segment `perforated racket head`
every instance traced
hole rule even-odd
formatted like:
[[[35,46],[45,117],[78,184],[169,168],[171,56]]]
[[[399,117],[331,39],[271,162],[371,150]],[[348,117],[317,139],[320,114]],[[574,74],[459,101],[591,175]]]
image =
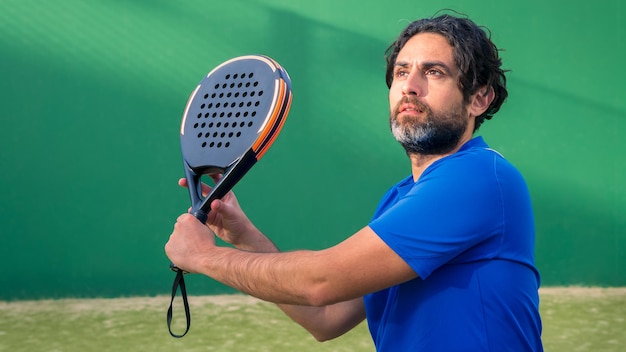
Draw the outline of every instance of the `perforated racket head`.
[[[183,117],[180,134],[182,155],[184,159],[193,207],[202,200],[199,191],[199,176],[205,174],[227,173],[220,183],[225,182],[216,198],[221,198],[266,151],[281,129],[291,104],[291,83],[287,72],[277,63],[269,57],[258,55],[252,55],[234,58],[218,66],[201,81],[189,98]],[[226,172],[238,165],[237,172]],[[241,162],[245,157],[246,163]]]
[[[277,116],[290,102],[291,89],[288,75],[278,64],[268,57],[255,55],[234,58],[218,66],[203,79],[191,96],[186,107],[181,127],[181,148],[184,160],[196,174],[205,174],[222,172],[256,144],[274,118],[282,120],[285,116]]]

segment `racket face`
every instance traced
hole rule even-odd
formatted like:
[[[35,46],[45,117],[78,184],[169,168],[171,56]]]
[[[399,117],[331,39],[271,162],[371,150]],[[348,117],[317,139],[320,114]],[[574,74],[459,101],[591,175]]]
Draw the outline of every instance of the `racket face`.
[[[181,147],[183,158],[188,167],[197,175],[223,172],[251,149],[260,157],[269,139],[275,137],[282,126],[291,102],[290,80],[286,72],[278,64],[268,57],[257,55],[250,55],[232,59],[218,66],[203,79],[189,98],[181,125]]]

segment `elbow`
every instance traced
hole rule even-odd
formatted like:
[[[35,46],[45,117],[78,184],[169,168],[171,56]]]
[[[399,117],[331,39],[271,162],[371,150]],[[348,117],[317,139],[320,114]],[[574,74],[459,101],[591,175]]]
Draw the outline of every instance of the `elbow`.
[[[323,332],[312,332],[310,331],[311,334],[316,341],[321,343],[324,342],[329,341],[336,338],[338,336],[335,336],[336,334],[327,333]]]

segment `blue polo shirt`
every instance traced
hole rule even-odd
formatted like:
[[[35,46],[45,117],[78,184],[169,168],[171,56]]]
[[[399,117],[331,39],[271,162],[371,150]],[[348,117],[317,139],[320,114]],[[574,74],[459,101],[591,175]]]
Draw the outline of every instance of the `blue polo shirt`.
[[[428,167],[415,183],[411,175],[390,189],[382,199],[369,225],[377,235],[411,266],[419,278],[366,296],[365,301],[369,329],[378,351],[542,351],[538,290],[539,275],[534,265],[534,223],[531,202],[526,184],[520,173],[498,153],[490,149],[481,137],[476,137],[464,145],[458,152],[437,161]]]

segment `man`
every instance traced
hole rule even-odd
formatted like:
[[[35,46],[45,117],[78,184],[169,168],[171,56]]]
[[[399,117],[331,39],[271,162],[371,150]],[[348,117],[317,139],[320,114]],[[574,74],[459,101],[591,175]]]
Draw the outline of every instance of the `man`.
[[[534,228],[531,204],[526,184],[517,170],[474,133],[484,121],[496,113],[507,96],[506,81],[497,49],[483,30],[468,19],[443,15],[411,23],[388,49],[386,78],[389,89],[391,132],[405,149],[411,164],[411,175],[391,188],[380,202],[370,223],[341,243],[324,250],[280,253],[274,244],[249,221],[232,193],[212,203],[206,227],[189,214],[180,215],[165,250],[172,263],[190,272],[201,273],[255,297],[275,303],[289,316],[319,340],[333,339],[349,330],[366,318],[377,351],[542,351],[538,292],[539,276],[534,264]],[[213,233],[235,247],[216,247]]]

